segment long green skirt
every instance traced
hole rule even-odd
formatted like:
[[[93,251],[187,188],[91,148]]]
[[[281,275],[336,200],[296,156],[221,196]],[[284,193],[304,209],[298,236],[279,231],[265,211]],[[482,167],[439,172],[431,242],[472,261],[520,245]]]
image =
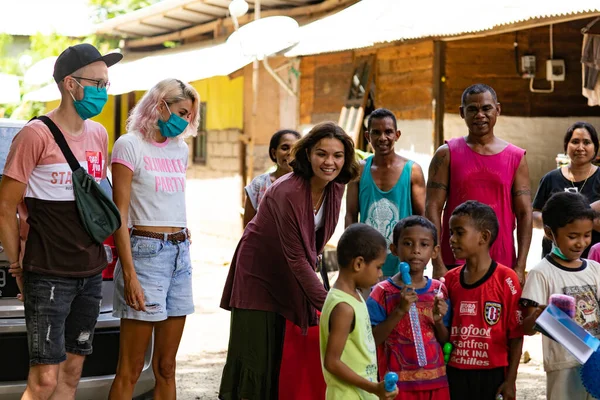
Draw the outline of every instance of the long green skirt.
[[[219,393],[219,400],[237,400],[241,399],[256,400],[278,400],[278,389],[279,373],[283,349],[283,343],[285,331],[285,319],[277,313],[256,310],[232,309],[231,314],[230,337],[227,357],[221,381]]]

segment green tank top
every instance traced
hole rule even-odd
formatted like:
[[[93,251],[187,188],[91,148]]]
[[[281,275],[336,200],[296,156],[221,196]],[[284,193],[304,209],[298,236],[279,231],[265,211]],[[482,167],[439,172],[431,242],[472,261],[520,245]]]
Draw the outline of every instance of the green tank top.
[[[370,320],[366,305],[359,293],[360,300],[338,289],[332,288],[328,294],[323,307],[319,325],[320,333],[320,343],[321,361],[323,365],[325,352],[329,336],[329,319],[332,311],[338,303],[347,303],[354,309],[355,323],[354,329],[349,335],[341,357],[342,362],[359,375],[372,382],[377,382],[376,346],[372,332]],[[328,372],[323,366],[323,374],[327,385],[326,400],[350,400],[354,399],[367,400],[378,400],[377,396],[361,389],[350,385]]]
[[[371,226],[378,230],[386,239],[388,248],[388,253],[385,264],[383,265],[382,272],[385,277],[393,276],[398,272],[399,262],[398,258],[390,253],[389,246],[392,242],[393,230],[397,222],[402,219],[412,215],[411,180],[411,173],[414,162],[409,160],[405,165],[397,182],[391,190],[385,192],[379,189],[373,180],[371,173],[371,168],[373,155],[365,160],[366,161],[359,184],[359,204],[360,222]]]

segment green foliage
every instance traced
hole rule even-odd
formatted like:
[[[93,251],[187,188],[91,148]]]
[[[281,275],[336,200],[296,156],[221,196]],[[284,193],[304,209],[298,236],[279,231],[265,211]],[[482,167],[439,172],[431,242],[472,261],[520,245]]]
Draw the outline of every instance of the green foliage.
[[[56,33],[52,33],[49,35],[45,35],[39,32],[30,37],[30,49],[25,53],[31,56],[34,63],[44,58],[59,55],[62,51],[68,47],[81,42],[81,39],[74,39],[60,35]]]
[[[29,49],[16,56],[9,55],[9,50],[14,41],[12,36],[7,34],[0,34],[0,72],[14,75],[22,76],[28,67],[45,58],[59,55],[64,49],[75,44],[85,42],[95,45],[103,54],[117,47],[119,39],[113,38],[98,37],[94,35],[84,38],[71,38],[54,33],[47,35],[38,33],[29,37],[30,44]],[[92,19],[97,23],[156,3],[161,0],[87,0],[93,11]],[[34,116],[43,114],[46,110],[43,103],[33,102],[22,102],[18,104],[0,104],[0,117],[9,117],[21,119],[29,119]],[[21,82],[21,95],[38,87],[28,87]]]
[[[20,54],[18,57],[11,57],[7,55],[8,49],[13,39],[8,35],[0,35],[0,70],[5,73],[22,76],[28,67],[45,58],[53,56],[57,56],[66,48],[72,45],[83,42],[93,43],[96,38],[88,38],[83,40],[62,36],[56,33],[46,35],[37,33],[29,37],[29,49]],[[9,117],[17,119],[29,119],[34,116],[44,113],[44,104],[37,102],[22,102],[15,104],[6,104],[0,105],[0,116]],[[30,87],[21,82],[21,96],[28,91],[37,89],[37,87]],[[26,64],[21,65],[20,60],[26,61]]]
[[[92,6],[94,10],[92,17],[95,22],[102,22],[106,20],[156,3],[161,0],[88,0],[90,6]]]
[[[13,42],[13,36],[6,34],[0,34],[0,72],[8,74],[18,74],[19,65],[17,59],[13,57],[8,57],[8,51]]]

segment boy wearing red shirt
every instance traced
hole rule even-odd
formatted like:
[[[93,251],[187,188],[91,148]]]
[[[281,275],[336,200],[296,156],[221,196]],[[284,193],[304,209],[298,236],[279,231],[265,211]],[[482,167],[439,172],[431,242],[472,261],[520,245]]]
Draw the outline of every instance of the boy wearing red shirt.
[[[452,313],[450,340],[453,345],[453,349],[447,369],[447,375],[450,387],[450,395],[453,400],[475,399],[482,400],[495,400],[500,393],[504,400],[514,400],[516,395],[516,377],[523,344],[522,314],[518,304],[521,294],[521,289],[517,275],[513,270],[495,262],[490,256],[489,249],[498,235],[499,223],[492,208],[476,201],[467,201],[455,209],[450,219],[450,246],[456,258],[466,260],[465,266],[449,271],[445,277]]]

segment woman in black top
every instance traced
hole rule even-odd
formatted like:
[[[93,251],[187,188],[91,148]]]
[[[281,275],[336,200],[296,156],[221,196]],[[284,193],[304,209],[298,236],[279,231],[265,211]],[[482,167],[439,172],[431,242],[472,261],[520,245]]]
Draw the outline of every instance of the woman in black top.
[[[590,203],[600,200],[600,173],[597,166],[591,163],[596,157],[599,147],[599,142],[596,130],[591,124],[584,122],[576,122],[567,131],[564,137],[564,151],[569,157],[570,161],[568,165],[551,171],[542,178],[533,203],[533,222],[535,228],[543,229],[542,215],[541,211],[547,200],[555,193],[564,191],[580,193],[587,197]],[[590,247],[596,243],[600,242],[600,232],[593,230],[592,235],[592,242],[582,255],[583,259],[587,257]],[[551,250],[552,242],[544,237],[542,244],[542,257],[546,256]]]

